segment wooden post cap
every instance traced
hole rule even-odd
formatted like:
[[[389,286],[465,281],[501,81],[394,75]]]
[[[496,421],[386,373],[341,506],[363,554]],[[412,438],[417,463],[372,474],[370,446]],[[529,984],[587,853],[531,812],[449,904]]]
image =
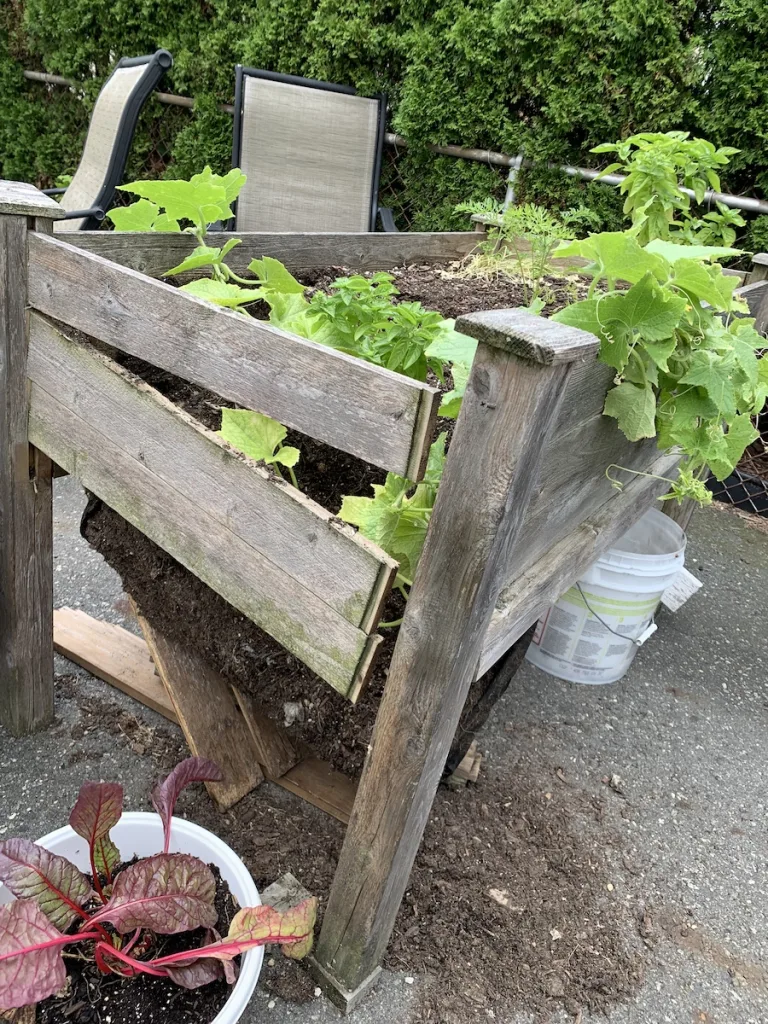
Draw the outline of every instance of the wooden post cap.
[[[0,214],[24,216],[39,216],[55,220],[64,218],[65,212],[53,198],[45,195],[33,185],[22,182],[0,179]]]
[[[472,337],[485,344],[513,354],[527,362],[548,365],[573,361],[595,355],[599,347],[599,340],[591,333],[518,309],[504,309],[499,310],[476,312],[461,316],[456,321],[456,330]]]

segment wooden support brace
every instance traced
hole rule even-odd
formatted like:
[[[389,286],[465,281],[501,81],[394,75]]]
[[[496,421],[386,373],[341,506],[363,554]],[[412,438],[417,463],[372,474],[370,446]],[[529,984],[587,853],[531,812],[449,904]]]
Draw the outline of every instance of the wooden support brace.
[[[264,779],[249,730],[239,710],[227,681],[194,651],[166,637],[152,626],[136,610],[136,615],[158,672],[170,697],[180,725],[192,753],[216,762],[222,770],[223,780],[204,784],[222,810],[232,806]]]
[[[537,480],[541,454],[555,419],[574,362],[594,357],[598,341],[593,335],[515,311],[471,315],[459,319],[456,328],[479,338],[478,348],[419,567],[396,646],[316,952],[317,974],[329,995],[348,1011],[371,987],[390,936],[466,696],[477,669],[484,637],[503,582],[503,574]]]
[[[53,220],[64,215],[57,203],[28,184],[0,180],[0,723],[14,735],[22,735],[47,726],[53,718],[52,496],[50,459],[28,445],[29,388],[27,378],[28,329],[27,322],[28,282],[28,240],[30,225],[42,233],[51,233]]]

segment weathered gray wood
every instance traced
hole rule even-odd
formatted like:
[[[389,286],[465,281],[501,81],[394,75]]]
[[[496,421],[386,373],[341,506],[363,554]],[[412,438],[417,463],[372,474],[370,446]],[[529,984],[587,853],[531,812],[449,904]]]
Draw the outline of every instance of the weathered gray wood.
[[[478,675],[490,669],[541,614],[606,550],[669,488],[665,481],[644,477],[636,477],[628,483],[621,493],[617,492],[586,520],[574,527],[529,568],[518,571],[514,563],[514,551],[510,566],[510,576],[500,595],[484,640]],[[660,455],[648,470],[656,475],[674,477],[680,456]],[[519,545],[522,561],[525,557],[521,538]]]
[[[264,889],[260,895],[263,904],[271,907],[283,914],[311,896],[309,892],[291,873],[287,872]]]
[[[301,755],[291,742],[285,729],[271,719],[260,705],[237,687],[232,686],[232,692],[248,729],[258,761],[267,776],[279,778],[301,761]]]
[[[358,688],[360,666],[369,671],[371,647],[381,639],[369,636],[287,571],[289,564],[273,546],[266,555],[259,545],[269,532],[265,507],[239,505],[253,478],[263,506],[263,480],[255,468],[187,418],[146,384],[134,382],[124,370],[88,346],[67,340],[39,316],[33,316],[28,370],[31,382],[30,439],[104,501],[285,646],[343,694]],[[353,543],[318,515],[314,521],[317,546]],[[308,501],[296,503],[306,520],[302,534],[285,533],[286,546],[305,547],[312,537]],[[288,488],[274,487],[282,499],[292,496]],[[288,516],[288,502],[281,501],[281,513]],[[317,572],[311,584],[320,589]],[[378,594],[378,575],[371,589]],[[364,593],[357,605],[368,605]],[[367,560],[368,551],[354,549]],[[392,563],[382,560],[388,574]]]
[[[503,580],[503,570],[518,535],[526,507],[537,480],[541,450],[554,423],[572,363],[525,363],[507,351],[479,345],[423,552],[394,654],[352,816],[334,881],[316,955],[326,981],[345,997],[368,984],[387,943],[471,681],[475,676],[483,642]],[[557,346],[544,320],[523,327],[527,351],[537,358],[545,348]],[[568,353],[573,360],[594,352],[596,340],[583,333],[581,349],[569,330]],[[542,344],[530,339],[541,324]]]
[[[34,186],[23,182],[0,179],[0,215],[13,215],[21,217],[41,217],[49,221],[61,219],[65,216],[65,212],[53,198],[45,195]]]
[[[765,334],[768,329],[768,278],[755,280],[751,276],[750,283],[735,290],[734,295],[743,299],[749,307],[749,316],[755,318],[755,329],[760,333]]]
[[[28,186],[3,181],[0,185],[0,721],[16,736],[47,726],[53,718],[52,488],[50,459],[29,447],[27,426],[28,414],[26,302],[27,298],[27,214],[38,212]],[[46,208],[46,203],[39,203],[40,212]]]
[[[377,465],[413,479],[421,478],[428,454],[430,430],[424,428],[437,414],[440,392],[421,383],[274,328],[269,324],[220,308],[58,239],[34,234],[30,236],[29,302],[37,309],[97,339],[216,392],[221,397],[266,414],[291,427]]]
[[[31,313],[30,377],[87,420],[109,439],[141,455],[142,464],[175,490],[196,502],[208,514],[356,626],[369,619],[369,606],[378,608],[390,590],[398,565],[386,553],[299,491],[261,465],[257,465],[138,379],[132,380],[94,350],[68,340],[41,316]]]
[[[474,248],[478,238],[472,231],[431,233],[406,232],[392,233],[296,233],[210,232],[205,241],[212,246],[220,246],[234,236],[243,242],[231,251],[226,263],[239,275],[248,274],[248,265],[252,259],[270,256],[281,261],[293,272],[338,266],[361,270],[386,270],[413,263],[433,263],[460,259]],[[169,269],[179,264],[192,250],[196,244],[193,236],[173,233],[132,233],[95,231],[75,233],[72,244],[153,277],[160,277]],[[199,271],[187,276],[185,280],[205,273]]]
[[[573,362],[575,358],[585,360],[596,354],[600,341],[594,336],[576,328],[569,327],[552,320],[536,317],[524,310],[512,309],[503,309],[471,313],[458,317],[455,329],[488,345],[513,354],[526,361],[547,365]]]
[[[768,253],[757,253],[752,256],[752,265],[751,270],[747,278],[749,284],[756,283],[768,279]]]
[[[631,443],[618,429],[615,419],[598,415],[564,433],[553,433],[543,455],[538,492],[531,500],[520,535],[519,551],[512,554],[513,562],[522,570],[531,565],[554,544],[595,511],[617,491],[605,473],[609,466],[615,466],[609,471],[624,484],[633,478],[631,473],[618,471],[615,467],[642,472],[657,460],[659,453],[655,438]]]
[[[204,783],[221,810],[227,810],[263,781],[264,775],[260,768],[249,730],[236,704],[228,682],[194,650],[170,639],[156,629],[133,607],[159,675],[170,698],[191,753],[214,761],[222,771],[222,781]]]

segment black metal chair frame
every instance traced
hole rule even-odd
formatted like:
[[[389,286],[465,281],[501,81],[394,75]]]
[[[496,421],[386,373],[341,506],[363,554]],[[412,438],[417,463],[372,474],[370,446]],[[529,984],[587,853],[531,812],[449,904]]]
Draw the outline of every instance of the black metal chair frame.
[[[165,73],[173,65],[173,59],[168,50],[158,49],[154,54],[130,58],[120,58],[106,84],[118,69],[146,64],[146,70],[133,91],[121,115],[113,151],[108,166],[106,178],[92,206],[85,210],[67,211],[63,219],[74,219],[81,218],[85,221],[80,230],[92,230],[99,227],[112,203],[117,185],[121,183],[139,116],[146,102]],[[66,188],[43,189],[46,195],[59,195],[67,192]]]

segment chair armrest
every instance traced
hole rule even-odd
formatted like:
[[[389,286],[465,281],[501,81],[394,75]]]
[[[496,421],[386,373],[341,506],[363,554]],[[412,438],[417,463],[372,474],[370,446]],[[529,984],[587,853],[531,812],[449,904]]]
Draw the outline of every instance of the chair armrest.
[[[378,213],[384,232],[398,232],[399,230],[396,226],[391,208],[378,207]]]
[[[64,187],[56,187],[58,188],[43,189],[42,191],[44,195],[51,196],[62,194],[68,190]]]
[[[92,207],[84,210],[72,211],[66,211],[63,219],[74,219],[91,217],[103,221],[107,215],[101,207]]]

